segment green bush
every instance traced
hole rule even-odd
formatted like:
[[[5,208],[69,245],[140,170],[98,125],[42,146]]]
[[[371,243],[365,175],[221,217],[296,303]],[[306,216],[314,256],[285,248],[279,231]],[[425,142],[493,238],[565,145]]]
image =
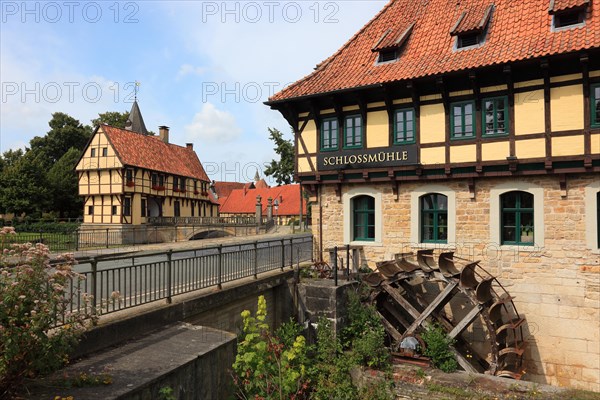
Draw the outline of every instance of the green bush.
[[[421,336],[426,346],[426,348],[423,354],[428,357],[430,357],[434,367],[448,373],[456,371],[458,364],[454,354],[450,348],[454,343],[455,341],[447,336],[443,329],[438,325],[433,324],[425,329]]]
[[[238,344],[238,352],[233,366],[234,380],[238,390],[238,397],[242,399],[256,398],[265,400],[270,399],[304,399],[308,397],[309,381],[306,373],[307,355],[306,357],[307,348],[304,336],[298,335],[290,346],[286,346],[281,339],[271,333],[269,326],[266,322],[267,308],[265,297],[261,295],[258,300],[258,309],[254,317],[249,310],[242,311],[243,327],[243,333]],[[292,328],[282,328],[287,333],[291,332]]]
[[[357,292],[352,291],[348,292],[347,326],[342,329],[341,336],[341,342],[344,349],[352,349],[356,355],[358,363],[365,366],[384,369],[389,367],[389,351],[385,345],[386,333],[374,306],[365,304],[361,300],[360,292],[365,289],[361,286]]]
[[[24,379],[51,372],[59,368],[67,361],[69,352],[77,342],[78,338],[93,321],[90,308],[81,313],[69,313],[68,308],[72,297],[80,293],[70,293],[68,289],[72,280],[84,279],[72,270],[72,258],[67,256],[62,259],[62,263],[49,266],[49,250],[43,243],[33,246],[27,245],[12,245],[11,250],[6,249],[0,255],[0,398],[12,395],[20,388]],[[12,235],[13,229],[5,227],[0,232],[0,245],[4,240],[5,236]],[[64,324],[60,327],[55,327],[56,317],[61,317]],[[14,266],[9,268],[7,257]]]

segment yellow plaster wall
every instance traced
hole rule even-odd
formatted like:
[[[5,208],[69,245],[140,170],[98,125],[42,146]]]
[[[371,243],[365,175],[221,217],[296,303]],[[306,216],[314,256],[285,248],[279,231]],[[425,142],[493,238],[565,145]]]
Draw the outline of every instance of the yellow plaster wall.
[[[432,94],[434,95],[430,95],[420,96],[420,101],[438,100],[442,100],[442,95],[440,94]]]
[[[310,165],[307,157],[299,157],[298,160],[298,173],[308,173],[313,172],[310,167]],[[311,161],[313,161],[313,165],[315,165],[316,159],[315,157],[311,157]]]
[[[487,93],[506,90],[508,89],[508,86],[506,85],[498,85],[496,86],[484,87],[480,89],[480,92],[483,93]]]
[[[332,108],[330,109],[319,110],[321,111],[319,112],[321,115],[326,114],[331,114],[335,112],[336,111]]]
[[[309,114],[309,112],[302,112],[304,113],[299,113],[298,116],[299,118],[303,118],[308,116]]]
[[[595,135],[591,135],[591,153],[594,154],[600,154],[600,134],[593,134]]]
[[[389,140],[388,115],[387,111],[377,111],[367,113],[367,123],[366,138],[367,148],[386,147],[390,145]]]
[[[385,106],[385,102],[372,102],[374,103],[369,103],[367,104],[367,108],[374,108],[383,107]]]
[[[580,73],[576,73],[578,74],[573,74],[557,76],[553,77],[550,78],[550,82],[553,83],[563,82],[573,80],[582,79],[582,74]]]
[[[420,111],[420,143],[428,143],[445,142],[445,113],[443,104],[434,104],[430,105],[421,106]]]
[[[451,97],[464,96],[473,95],[473,91],[471,90],[461,90],[463,91],[458,91],[450,92],[449,95]]]
[[[596,71],[590,71],[589,75],[591,76],[589,77],[599,77],[600,75],[600,70]]]
[[[545,132],[544,90],[537,90],[528,92],[520,93],[515,94],[514,110],[515,116],[515,135],[521,135],[532,134]]]
[[[552,131],[559,131],[583,129],[584,123],[583,89],[582,84],[555,88],[551,88],[551,127]]]
[[[445,147],[434,147],[432,148],[421,148],[420,153],[420,160],[421,164],[425,165],[440,164],[445,164]]]
[[[399,99],[393,100],[393,104],[395,105],[400,104],[412,103],[412,99],[410,98],[402,98],[404,99]]]
[[[510,150],[509,141],[504,142],[486,143],[482,143],[482,161],[501,160],[505,160],[510,154]]]
[[[474,145],[470,145],[452,146],[450,148],[450,162],[454,163],[465,162],[476,162],[476,145],[472,144]]]
[[[515,88],[520,88],[533,86],[542,85],[544,84],[544,80],[542,79],[535,79],[537,80],[524,81],[520,82],[516,82],[514,85]]]
[[[304,131],[302,132],[301,136],[304,142],[309,153],[316,153],[318,148],[317,143],[317,132],[316,125],[314,120],[310,120],[305,127]],[[303,148],[299,143],[298,150],[299,155],[305,154]]]
[[[351,106],[347,106],[343,107],[343,111],[350,111],[359,110],[359,106],[357,105],[353,105]]]
[[[552,137],[552,155],[557,156],[584,155],[584,138],[582,134],[577,136],[559,137]]]
[[[542,139],[538,139],[520,140],[515,142],[515,147],[516,157],[520,159],[529,158],[536,158],[545,157],[545,139],[541,138]]]

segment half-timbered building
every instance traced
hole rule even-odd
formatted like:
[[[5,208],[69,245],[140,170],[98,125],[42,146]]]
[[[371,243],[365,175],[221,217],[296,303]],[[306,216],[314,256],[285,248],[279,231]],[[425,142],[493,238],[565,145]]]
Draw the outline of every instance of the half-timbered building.
[[[191,143],[181,146],[169,143],[169,127],[160,126],[158,137],[149,135],[140,112],[137,102],[134,102],[126,128],[122,129],[102,124],[96,128],[76,168],[79,179],[79,193],[84,199],[84,227],[100,228],[128,227],[145,225],[150,217],[198,217],[218,215],[218,204],[209,191],[210,181]]]
[[[395,254],[421,249],[446,248],[467,259],[476,259],[505,285],[528,324],[525,342],[504,351],[524,352],[525,378],[548,383],[600,390],[600,18],[600,2],[593,0],[391,0],[380,12],[334,54],[316,66],[315,71],[271,97],[267,104],[285,117],[295,131],[297,181],[311,193],[315,245],[326,260],[330,248],[347,245],[360,247],[363,262],[374,268],[377,261],[393,259]]]

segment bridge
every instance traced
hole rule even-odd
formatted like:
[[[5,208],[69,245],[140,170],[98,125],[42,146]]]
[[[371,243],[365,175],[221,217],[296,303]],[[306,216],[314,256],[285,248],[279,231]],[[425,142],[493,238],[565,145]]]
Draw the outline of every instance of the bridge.
[[[274,226],[274,219],[267,216],[256,217],[252,216],[237,216],[233,217],[148,217],[146,225],[136,226],[123,226],[105,227],[83,226],[76,232],[73,241],[76,245],[75,251],[89,248],[107,247],[126,245],[176,242],[232,236],[250,236],[268,233]]]

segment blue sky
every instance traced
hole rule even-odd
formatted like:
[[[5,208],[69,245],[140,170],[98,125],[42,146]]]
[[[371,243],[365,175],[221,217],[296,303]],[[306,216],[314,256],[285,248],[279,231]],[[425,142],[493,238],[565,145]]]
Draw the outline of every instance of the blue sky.
[[[256,170],[275,156],[268,135],[267,127],[275,127],[292,137],[287,124],[279,113],[262,104],[272,93],[310,73],[316,64],[331,55],[383,7],[385,0],[347,1],[86,1],[26,2],[1,0],[0,29],[0,79],[2,86],[0,109],[0,152],[26,146],[32,137],[44,135],[49,129],[47,124],[53,112],[64,112],[87,124],[102,111],[128,111],[131,106],[134,80],[140,82],[138,100],[147,127],[155,132],[160,124],[171,127],[171,143],[183,144],[191,141],[212,179],[246,181],[252,178]]]

